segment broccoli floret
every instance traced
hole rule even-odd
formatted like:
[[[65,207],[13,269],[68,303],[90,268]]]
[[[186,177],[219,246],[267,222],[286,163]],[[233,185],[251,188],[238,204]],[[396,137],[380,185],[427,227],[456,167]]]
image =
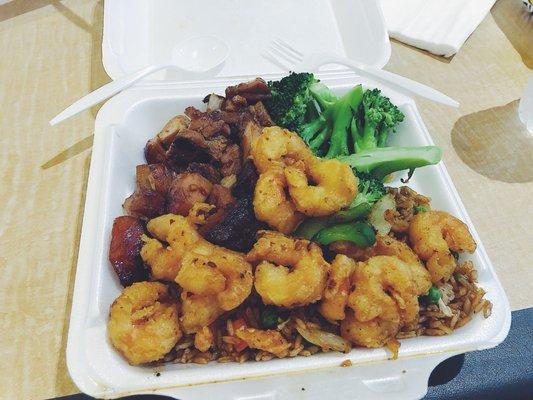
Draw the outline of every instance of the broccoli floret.
[[[276,124],[293,131],[300,132],[306,120],[306,114],[310,113],[309,107],[315,107],[314,102],[314,98],[311,93],[310,86],[318,81],[312,73],[294,73],[294,72],[278,81],[269,81],[268,85],[271,91],[272,98],[265,102],[265,104],[270,115]]]
[[[384,147],[389,134],[404,119],[404,115],[395,105],[391,103],[390,99],[382,95],[379,89],[365,90],[362,102],[358,111],[358,121],[352,121],[351,128],[354,149],[356,153],[363,150],[373,149],[377,147]]]
[[[354,169],[354,173],[359,177],[358,194],[347,209],[337,212],[334,216],[335,220],[340,222],[351,221],[365,216],[370,212],[372,205],[386,194],[386,190],[382,181],[366,173],[358,172]]]

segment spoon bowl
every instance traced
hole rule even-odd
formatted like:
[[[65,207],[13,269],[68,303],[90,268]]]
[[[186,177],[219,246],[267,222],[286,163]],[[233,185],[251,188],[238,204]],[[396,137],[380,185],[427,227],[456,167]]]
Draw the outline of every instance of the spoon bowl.
[[[225,62],[229,54],[229,45],[221,39],[215,36],[209,35],[197,36],[189,38],[177,44],[172,51],[172,63],[184,71],[192,72],[196,74],[209,72],[217,68]]]
[[[54,125],[112,96],[121,91],[130,87],[147,76],[163,69],[178,71],[177,77],[183,81],[187,79],[202,79],[208,76],[215,76],[222,68],[230,52],[230,48],[223,40],[210,35],[192,37],[177,44],[172,50],[171,59],[164,63],[151,65],[117,79],[95,90],[74,103],[51,120],[49,124]]]

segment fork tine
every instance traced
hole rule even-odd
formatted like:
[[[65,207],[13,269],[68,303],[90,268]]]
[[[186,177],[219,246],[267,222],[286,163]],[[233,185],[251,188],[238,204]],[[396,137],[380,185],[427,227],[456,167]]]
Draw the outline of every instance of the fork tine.
[[[278,57],[268,50],[264,50],[264,52],[260,54],[262,57],[271,62],[275,65],[286,71],[290,71],[291,69],[292,64],[286,64]]]
[[[300,59],[283,47],[274,42],[271,42],[270,45],[271,50],[272,50],[281,55],[285,58],[291,61],[292,64],[296,64],[300,62]]]
[[[303,60],[304,56],[305,55],[280,38],[275,38],[272,42],[276,43],[283,48],[290,52],[296,57],[297,57],[299,61]]]
[[[271,46],[270,46],[269,50],[268,48],[269,53],[278,59],[283,60],[289,64],[291,68],[296,64],[296,62],[293,57],[289,55],[283,51],[275,47]]]

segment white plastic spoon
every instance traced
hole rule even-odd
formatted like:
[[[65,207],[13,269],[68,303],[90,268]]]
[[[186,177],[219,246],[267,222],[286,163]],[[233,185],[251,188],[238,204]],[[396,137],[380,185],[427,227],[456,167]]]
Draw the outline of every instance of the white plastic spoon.
[[[217,67],[224,63],[230,51],[229,45],[219,38],[207,35],[190,38],[176,45],[173,49],[171,59],[166,62],[149,66],[113,81],[99,88],[78,100],[55,117],[49,122],[52,126],[69,118],[91,107],[125,89],[130,87],[143,78],[162,69],[171,68],[180,70],[185,75],[190,75],[206,77],[213,73]]]

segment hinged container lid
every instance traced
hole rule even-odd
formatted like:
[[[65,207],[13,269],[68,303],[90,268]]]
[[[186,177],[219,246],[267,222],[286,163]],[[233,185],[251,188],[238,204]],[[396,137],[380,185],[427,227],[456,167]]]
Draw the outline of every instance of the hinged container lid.
[[[381,68],[388,62],[390,55],[390,43],[379,3],[374,0],[226,0],[179,1],[171,0],[107,0],[105,4],[103,42],[103,64],[108,75],[114,79],[149,65],[169,59],[173,46],[185,39],[200,35],[215,35],[226,41],[231,47],[231,52],[217,78],[241,76],[257,76],[280,73],[285,71],[262,56],[270,41],[278,36],[305,54],[322,51],[333,51],[367,64]],[[151,75],[147,80],[181,81],[178,73],[170,71]]]

